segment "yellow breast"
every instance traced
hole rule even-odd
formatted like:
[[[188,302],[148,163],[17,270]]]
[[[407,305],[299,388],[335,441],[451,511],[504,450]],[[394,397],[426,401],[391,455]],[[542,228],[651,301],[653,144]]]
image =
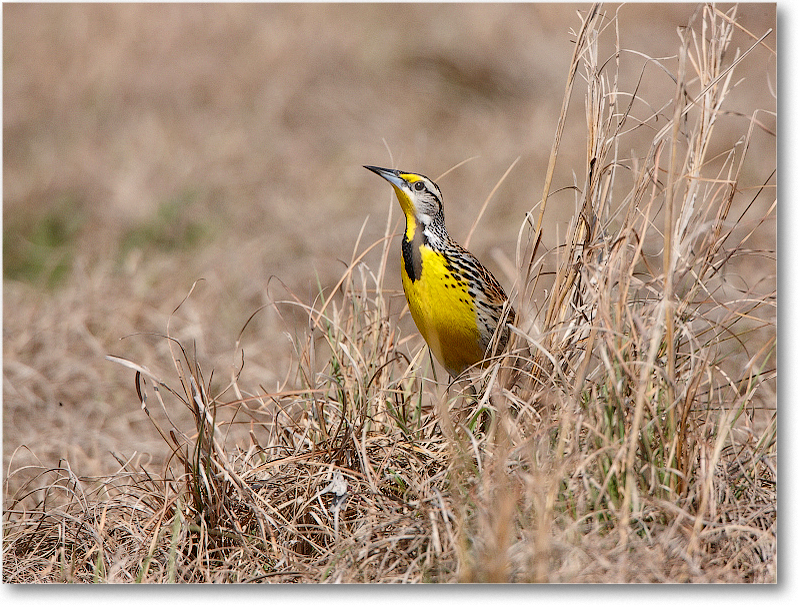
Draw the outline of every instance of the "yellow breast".
[[[406,270],[406,264],[402,262],[402,280],[410,311],[418,328],[434,355],[450,374],[455,377],[468,367],[483,359],[484,352],[480,344],[480,337],[474,305],[465,284],[459,283],[448,269],[441,254],[425,245],[420,245],[421,273],[417,280],[412,281]]]

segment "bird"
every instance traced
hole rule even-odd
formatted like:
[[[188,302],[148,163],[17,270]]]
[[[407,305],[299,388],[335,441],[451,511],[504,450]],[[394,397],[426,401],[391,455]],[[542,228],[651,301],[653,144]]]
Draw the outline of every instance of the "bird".
[[[509,324],[513,323],[515,314],[501,285],[488,269],[473,255],[450,237],[445,224],[442,192],[435,182],[422,174],[366,165],[364,167],[380,176],[391,184],[405,216],[406,224],[402,240],[401,276],[408,307],[418,329],[435,357],[453,378],[458,378],[465,370],[482,361],[493,352],[501,352],[507,344],[509,336]],[[502,319],[505,323],[499,332],[495,349],[492,339]]]

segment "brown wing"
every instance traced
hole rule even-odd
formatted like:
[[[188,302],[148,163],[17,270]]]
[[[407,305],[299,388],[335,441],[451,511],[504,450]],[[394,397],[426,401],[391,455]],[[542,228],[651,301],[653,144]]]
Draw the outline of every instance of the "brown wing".
[[[504,305],[508,298],[502,287],[489,270],[485,268],[476,257],[455,242],[451,241],[451,252],[446,257],[449,261],[451,271],[457,273],[470,286],[469,290],[476,303],[476,309],[478,320],[486,329],[482,335],[483,347],[487,347],[501,317]],[[500,351],[506,344],[508,337],[507,327],[501,334],[499,347]],[[507,323],[513,323],[515,316],[515,312],[512,307],[508,312]]]

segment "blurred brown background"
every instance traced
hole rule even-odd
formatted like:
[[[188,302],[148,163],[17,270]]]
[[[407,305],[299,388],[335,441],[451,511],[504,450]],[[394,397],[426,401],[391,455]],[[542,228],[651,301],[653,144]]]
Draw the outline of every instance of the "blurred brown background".
[[[247,318],[270,299],[285,296],[274,276],[309,304],[321,288],[331,291],[352,255],[360,228],[368,216],[360,249],[382,237],[390,212],[395,233],[401,216],[388,186],[362,168],[362,164],[391,165],[437,177],[460,162],[477,156],[440,180],[450,234],[462,242],[485,198],[516,157],[521,159],[492,200],[469,247],[510,288],[518,231],[525,215],[539,200],[581,11],[590,5],[557,4],[443,5],[4,5],[3,9],[3,304],[3,467],[15,467],[38,461],[50,465],[65,457],[79,474],[111,473],[117,466],[108,452],[165,454],[164,446],[138,406],[131,372],[104,360],[111,353],[158,370],[170,369],[166,340],[148,333],[165,333],[169,316],[199,278],[206,279],[170,323],[171,334],[196,348],[207,375],[213,367],[221,382],[231,375],[237,337]],[[620,46],[658,58],[672,71],[679,43],[676,28],[688,22],[696,4],[605,6],[609,15],[620,9]],[[242,384],[273,389],[290,371],[291,340],[307,329],[264,309],[242,336],[247,362]],[[728,107],[744,114],[726,145],[732,145],[756,107],[766,110],[758,117],[774,130],[775,59],[763,51],[760,59],[746,62]],[[585,125],[582,88],[577,84],[552,190],[584,182]],[[574,192],[561,190],[549,205],[546,247],[555,247],[574,209]],[[758,132],[749,153],[762,160],[744,178],[756,188],[775,165],[775,139]],[[759,36],[775,24],[775,4],[748,4],[739,7],[739,23]],[[640,91],[645,98],[671,100],[675,84],[652,63],[645,69]],[[647,60],[631,52],[621,57],[621,90],[633,90]],[[398,315],[403,305],[395,251],[386,286],[397,291],[391,310]],[[748,49],[753,40],[737,29],[733,48]],[[613,33],[600,56],[612,53]]]

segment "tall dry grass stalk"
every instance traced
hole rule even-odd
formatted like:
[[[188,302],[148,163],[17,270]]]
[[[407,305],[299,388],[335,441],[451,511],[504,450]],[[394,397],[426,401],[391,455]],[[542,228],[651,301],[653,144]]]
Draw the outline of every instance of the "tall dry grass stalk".
[[[616,19],[595,6],[582,19],[542,199],[520,230],[518,274],[513,296],[518,316],[510,349],[470,377],[445,387],[424,373],[429,358],[417,335],[402,336],[383,286],[390,257],[395,255],[388,221],[384,238],[362,252],[359,242],[338,287],[310,306],[290,293],[273,302],[277,311],[301,310],[309,322],[305,330],[291,329],[296,361],[281,386],[249,388],[239,382],[245,352],[218,388],[189,347],[169,337],[178,385],[129,360],[114,359],[134,371],[140,403],[174,454],[159,473],[132,458],[109,479],[80,479],[67,466],[46,471],[6,500],[4,566],[5,581],[445,582],[450,581],[581,582],[691,581],[776,581],[775,250],[756,248],[754,236],[775,220],[772,174],[754,187],[747,166],[749,139],[761,125],[757,116],[734,116],[726,107],[738,64],[762,46],[764,36],[730,57],[736,9],[724,13],[710,5],[701,7],[681,36],[674,73],[663,59],[645,63],[675,82],[671,99],[643,99],[641,90],[620,91],[617,74],[627,52],[619,47]],[[563,129],[575,87],[585,86],[586,176],[574,187],[576,213],[560,248],[543,252],[541,236]],[[170,421],[176,405],[188,408],[195,423],[190,430]],[[716,139],[722,129],[741,128],[733,146],[723,150]],[[753,255],[763,259],[768,271],[752,278],[744,273]],[[362,261],[371,248],[383,252],[377,270]],[[609,58],[600,55],[603,38],[617,41]],[[645,150],[635,148],[642,131],[650,132]]]

